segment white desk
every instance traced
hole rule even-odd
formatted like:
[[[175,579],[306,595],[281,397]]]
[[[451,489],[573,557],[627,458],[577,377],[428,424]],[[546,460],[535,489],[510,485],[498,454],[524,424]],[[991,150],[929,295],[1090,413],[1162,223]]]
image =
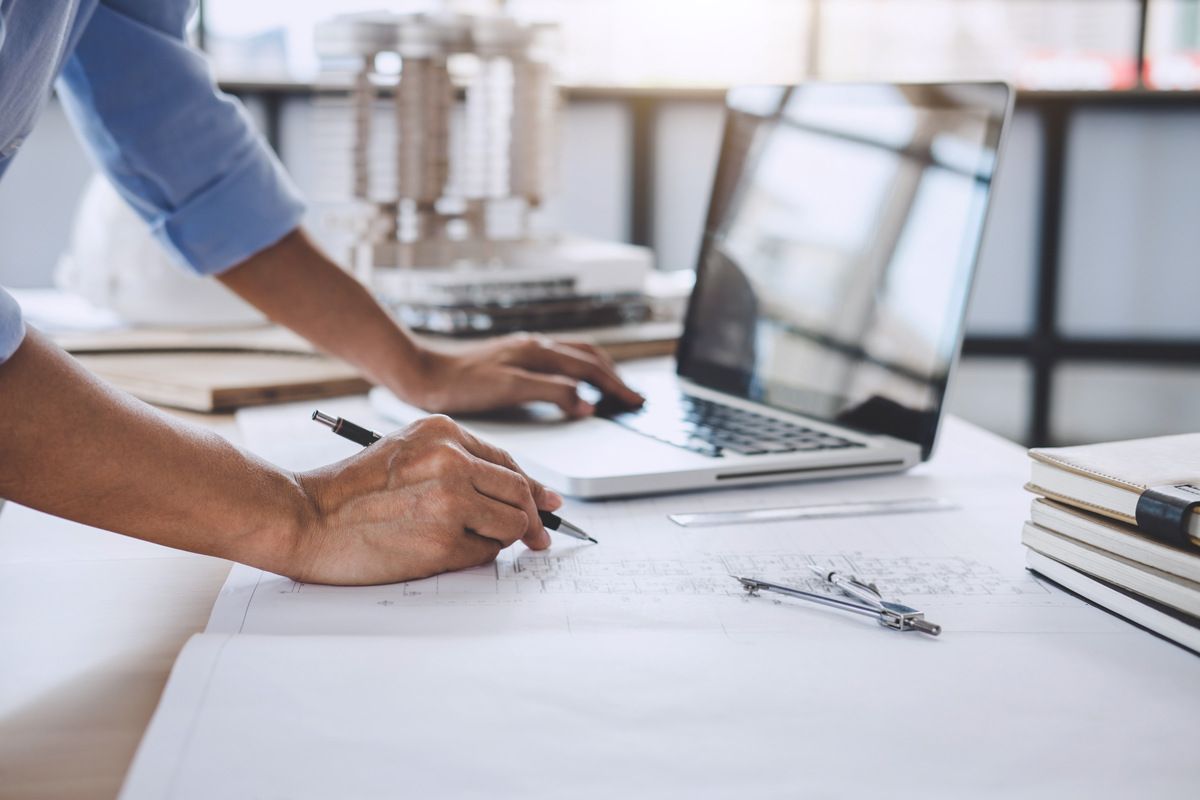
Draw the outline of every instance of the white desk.
[[[228,565],[58,523],[35,525],[32,514],[11,507],[0,521],[0,797],[107,797],[115,794],[175,656],[188,635],[201,629]],[[923,474],[952,475],[965,494],[979,498],[991,513],[1005,515],[1016,550],[1027,501],[1020,489],[1028,468],[1022,449],[959,421],[949,421],[936,459],[911,476],[918,485]],[[1146,634],[1147,649],[1164,646]],[[828,484],[828,493],[842,491],[837,484]],[[805,493],[825,491],[811,486]]]
[[[0,511],[0,798],[37,799],[114,798],[178,653],[189,636],[203,629],[213,601],[228,572],[229,562],[168,549],[57,519],[7,504]],[[187,415],[235,441],[233,417]]]

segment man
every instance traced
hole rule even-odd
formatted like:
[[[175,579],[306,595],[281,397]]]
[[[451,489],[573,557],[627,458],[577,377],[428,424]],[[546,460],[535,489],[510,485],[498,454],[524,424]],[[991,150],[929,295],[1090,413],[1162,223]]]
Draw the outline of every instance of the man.
[[[631,404],[641,399],[618,379],[610,361],[593,348],[525,337],[485,344],[463,355],[447,355],[421,347],[380,308],[366,290],[320,252],[298,226],[303,206],[280,165],[251,127],[242,108],[216,90],[204,58],[184,44],[191,0],[0,0],[0,175],[32,128],[55,79],[65,108],[101,166],[162,242],[193,270],[213,276],[264,312],[417,406],[440,412],[475,411],[536,400],[556,402],[570,417],[592,413],[574,390],[581,379]],[[562,498],[526,477],[507,454],[469,435],[446,417],[430,417],[340,463],[302,475],[281,471],[205,432],[178,423],[97,380],[35,330],[26,330],[13,297],[0,290],[0,496],[67,518],[167,545],[232,559],[307,581],[356,584],[405,580],[488,562],[517,539],[538,550],[550,544],[536,511],[559,507]]]

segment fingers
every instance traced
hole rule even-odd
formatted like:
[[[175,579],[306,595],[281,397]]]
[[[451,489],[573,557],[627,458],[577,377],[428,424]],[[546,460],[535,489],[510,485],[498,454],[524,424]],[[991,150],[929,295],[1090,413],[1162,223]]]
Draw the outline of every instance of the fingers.
[[[517,474],[525,481],[529,493],[532,497],[536,509],[552,511],[561,507],[564,501],[561,495],[527,475],[508,452],[476,437],[463,429],[462,443],[466,450],[472,455]]]
[[[510,363],[536,372],[564,376],[588,382],[605,394],[634,407],[640,406],[645,399],[628,387],[620,378],[611,359],[592,346],[573,346],[539,337],[532,337],[518,342],[515,357]]]
[[[465,481],[475,493],[489,500],[506,504],[523,517],[522,527],[514,535],[503,520],[496,520],[494,515],[486,517],[487,527],[477,530],[480,534],[509,544],[519,538],[532,549],[544,549],[550,545],[550,539],[538,514],[538,510],[555,510],[563,504],[562,497],[525,474],[509,453],[477,438],[446,417],[431,416],[413,425],[419,432],[439,440],[441,444],[430,448],[428,454],[433,473],[439,480],[448,482]]]
[[[580,397],[577,392],[578,382],[572,378],[532,371],[519,367],[508,367],[510,384],[507,392],[516,404],[542,401],[552,403],[560,408],[567,417],[575,419],[590,416],[594,413],[595,407]]]
[[[588,353],[599,360],[615,374],[617,370],[616,363],[612,357],[602,348],[587,342],[572,340],[557,340],[559,344],[576,350],[580,350]]]
[[[435,468],[447,472],[460,471],[465,465],[461,457],[468,455],[495,464],[518,474],[526,481],[537,508],[545,510],[555,510],[563,504],[562,496],[529,477],[508,452],[478,438],[446,416],[432,415],[410,425],[408,430],[449,443],[445,447],[426,451],[437,463]]]
[[[644,398],[626,385],[617,374],[615,367],[592,352],[554,343],[543,351],[545,360],[545,367],[539,371],[558,373],[586,381],[596,387],[603,393],[631,406],[638,407],[644,402]]]
[[[503,503],[524,515],[524,526],[518,536],[532,549],[540,550],[550,546],[550,538],[541,521],[531,492],[529,479],[524,475],[503,466],[478,459],[472,474],[472,485],[479,494],[489,499]]]
[[[493,499],[482,494],[476,494],[474,498],[467,500],[462,516],[462,527],[478,536],[497,542],[501,548],[507,547],[525,536],[530,524],[526,512],[505,502]]]
[[[491,538],[484,537],[470,532],[465,532],[456,540],[454,551],[444,569],[438,571],[455,570],[484,565],[495,561],[503,547],[501,543]]]
[[[514,503],[530,512],[528,533],[523,542],[536,551],[550,547],[550,538],[538,514],[538,510],[553,511],[563,507],[563,495],[528,476],[509,453],[463,430],[463,445],[470,454],[494,465],[512,475],[516,475],[524,484],[522,496],[520,482],[512,482],[509,476],[498,479],[493,476],[491,480],[509,480],[509,498],[520,495],[520,503]],[[527,504],[527,498],[534,500],[532,510]]]

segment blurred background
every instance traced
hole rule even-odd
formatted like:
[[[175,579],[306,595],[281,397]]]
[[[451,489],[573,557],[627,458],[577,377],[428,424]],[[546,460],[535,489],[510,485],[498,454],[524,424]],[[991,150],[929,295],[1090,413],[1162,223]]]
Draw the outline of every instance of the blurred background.
[[[1200,430],[1200,25],[1200,0],[509,0],[505,9],[522,20],[555,22],[561,27],[556,61],[564,92],[555,188],[547,213],[558,229],[653,247],[659,270],[693,270],[721,130],[723,89],[731,85],[825,79],[939,80],[973,78],[1010,80],[1021,89],[1006,159],[997,178],[995,206],[971,306],[964,360],[953,388],[952,411],[1014,440],[1030,444],[1060,444]],[[206,50],[226,91],[241,97],[306,194],[329,195],[312,165],[316,27],[332,15],[358,11],[419,12],[437,3],[370,0],[201,0],[192,26],[195,43]],[[48,287],[70,232],[81,192],[94,171],[55,102],[0,184],[0,283],[13,288]],[[495,2],[454,2],[463,11],[488,10]]]

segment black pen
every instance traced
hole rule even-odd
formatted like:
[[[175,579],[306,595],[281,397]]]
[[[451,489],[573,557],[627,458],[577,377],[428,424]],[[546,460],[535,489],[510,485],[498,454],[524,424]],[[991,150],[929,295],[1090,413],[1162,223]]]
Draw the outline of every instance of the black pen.
[[[382,438],[381,434],[362,427],[340,417],[330,416],[316,409],[311,416],[313,420],[330,428],[332,432],[364,447],[369,446]],[[581,529],[552,512],[539,510],[540,520],[547,529],[561,533],[576,539],[597,543],[599,542]]]

